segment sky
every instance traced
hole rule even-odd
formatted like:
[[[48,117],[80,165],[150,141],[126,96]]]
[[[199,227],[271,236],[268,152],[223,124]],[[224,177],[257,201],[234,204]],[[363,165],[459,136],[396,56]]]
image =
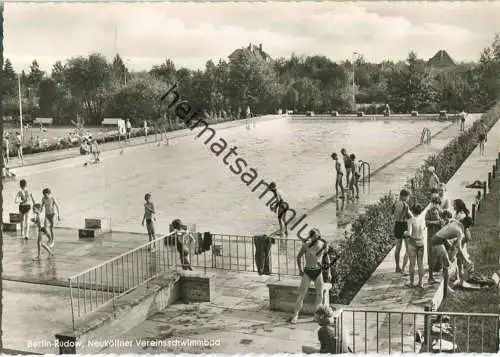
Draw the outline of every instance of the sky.
[[[166,58],[172,59],[178,68],[203,69],[206,61],[224,59],[234,50],[251,44],[263,44],[263,49],[273,57],[288,57],[293,53],[300,55],[324,55],[335,61],[349,59],[354,51],[362,54],[367,61],[378,62],[388,59],[399,60],[406,58],[411,49],[420,57],[428,59],[441,49],[445,50],[457,61],[476,61],[482,49],[491,44],[495,33],[500,33],[500,2],[418,2],[295,2],[179,3],[45,3],[41,4],[5,3],[4,39],[5,57],[10,59],[16,71],[28,69],[31,62],[36,59],[43,70],[48,71],[56,61],[97,52],[111,58],[118,52],[131,70],[149,70],[153,65],[162,63]]]

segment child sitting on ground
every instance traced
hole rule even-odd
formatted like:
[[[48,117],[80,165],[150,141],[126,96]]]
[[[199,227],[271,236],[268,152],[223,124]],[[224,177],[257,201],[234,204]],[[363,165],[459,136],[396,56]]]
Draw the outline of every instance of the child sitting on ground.
[[[37,238],[37,256],[32,260],[36,261],[40,261],[41,257],[41,246],[49,253],[49,257],[54,256],[54,252],[42,241],[42,232],[46,234],[50,241],[50,237],[42,226],[41,224],[40,215],[42,208],[41,204],[37,203],[33,205],[33,210],[34,216],[31,220],[35,225],[35,230]]]

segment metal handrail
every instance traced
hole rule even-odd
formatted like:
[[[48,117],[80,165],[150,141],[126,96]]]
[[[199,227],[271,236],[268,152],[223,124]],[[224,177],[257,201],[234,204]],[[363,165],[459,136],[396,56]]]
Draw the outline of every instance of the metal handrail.
[[[367,180],[369,181],[371,177],[371,167],[369,163],[365,161],[361,160],[359,160],[359,164],[361,165],[362,173],[362,180],[364,183],[366,179]],[[366,176],[365,167],[367,167],[368,171],[368,176]]]

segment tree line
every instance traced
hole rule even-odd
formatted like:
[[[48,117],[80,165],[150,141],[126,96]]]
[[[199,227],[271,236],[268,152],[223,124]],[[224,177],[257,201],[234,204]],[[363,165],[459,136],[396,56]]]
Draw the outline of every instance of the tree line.
[[[353,111],[353,91],[357,103],[366,103],[365,113],[381,112],[385,103],[389,104],[393,112],[406,113],[416,110],[420,112],[455,111],[484,112],[500,97],[500,36],[496,35],[491,46],[482,51],[478,62],[459,63],[445,66],[432,65],[411,51],[405,61],[370,63],[360,56],[353,60],[334,62],[324,56],[291,57],[272,59],[259,47],[251,45],[234,51],[226,60],[208,61],[203,70],[191,70],[176,66],[171,59],[153,67],[150,71],[130,72],[119,54],[110,62],[102,55],[97,53],[56,62],[50,74],[41,70],[35,59],[28,72],[20,72],[23,114],[29,117],[52,117],[57,124],[70,125],[78,116],[93,125],[98,124],[106,117],[129,118],[137,123],[147,120],[154,120],[170,114],[159,99],[174,83],[178,84],[179,91],[195,107],[204,109],[207,116],[236,118],[243,117],[248,105],[254,114],[274,113],[279,108],[299,112],[312,111],[322,113],[336,111],[345,113]],[[8,57],[4,62],[2,87],[4,102],[4,116],[19,116],[18,75]],[[352,83],[354,65],[355,88]]]

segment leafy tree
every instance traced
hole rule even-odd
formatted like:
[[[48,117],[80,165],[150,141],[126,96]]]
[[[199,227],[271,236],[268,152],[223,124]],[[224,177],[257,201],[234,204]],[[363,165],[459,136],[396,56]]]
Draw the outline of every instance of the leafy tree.
[[[109,90],[112,88],[112,84],[111,67],[103,56],[99,54],[90,54],[87,58],[79,57],[68,60],[64,68],[64,76],[69,88],[72,97],[76,98],[80,104],[78,111],[86,117],[93,124],[99,124],[103,117]]]
[[[17,95],[17,77],[12,64],[8,57],[5,61],[3,68],[3,77],[2,84],[4,92],[5,97],[12,97]]]

